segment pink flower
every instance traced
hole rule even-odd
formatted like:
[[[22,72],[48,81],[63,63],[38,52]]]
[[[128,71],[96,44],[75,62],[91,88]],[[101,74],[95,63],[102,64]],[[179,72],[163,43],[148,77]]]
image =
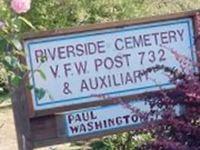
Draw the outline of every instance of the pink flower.
[[[26,13],[30,8],[31,4],[31,0],[12,0],[11,3],[11,7],[14,11],[15,12],[19,14],[22,13]]]

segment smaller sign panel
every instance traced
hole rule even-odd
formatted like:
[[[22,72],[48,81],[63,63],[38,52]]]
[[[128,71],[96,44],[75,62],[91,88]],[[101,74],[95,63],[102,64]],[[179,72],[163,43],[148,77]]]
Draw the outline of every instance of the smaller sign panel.
[[[102,135],[104,132],[123,130],[129,128],[134,127],[143,123],[157,120],[161,119],[161,114],[163,114],[159,112],[162,110],[158,108],[154,108],[158,111],[150,113],[149,113],[151,109],[150,110],[150,105],[143,100],[139,100],[137,101],[130,102],[128,106],[123,104],[117,104],[109,106],[100,107],[84,110],[74,111],[67,113],[65,118],[66,120],[66,126],[65,124],[66,132],[66,136],[70,137],[81,136],[79,135],[85,136],[83,135],[88,136],[88,135],[101,133]],[[175,111],[176,115],[180,115],[181,111],[181,107],[179,106],[175,106]],[[136,113],[138,109],[140,113]]]

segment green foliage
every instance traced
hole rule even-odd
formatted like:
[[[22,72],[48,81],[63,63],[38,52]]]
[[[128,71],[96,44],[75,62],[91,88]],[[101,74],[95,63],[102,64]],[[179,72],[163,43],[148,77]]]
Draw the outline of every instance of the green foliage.
[[[127,19],[131,19],[141,17],[177,12],[200,8],[200,0],[55,0],[34,0],[32,3],[32,9],[24,16],[33,23],[35,27],[42,30],[51,29],[56,29],[63,28],[71,26],[79,26],[83,24],[96,23],[102,22],[115,21]]]
[[[0,104],[4,102],[5,101],[9,101],[10,99],[9,100],[10,96],[10,95],[5,92],[1,92],[1,89],[0,92],[0,96],[1,94],[0,99]]]
[[[19,16],[12,12],[7,1],[2,1],[0,0],[0,7],[1,5],[0,14],[0,20],[1,24],[0,31],[0,89],[0,93],[2,97],[8,91],[12,92],[14,88],[18,86],[20,83],[22,79],[23,75],[27,71],[26,66],[20,63],[20,57],[24,56],[24,54],[22,46],[20,41],[22,35],[26,30],[27,29],[31,30],[30,29],[34,30],[35,29],[33,25],[27,19],[22,16]]]
[[[155,139],[152,138],[152,135],[149,133],[141,133],[137,134],[134,132],[127,132],[120,134],[107,137],[106,137],[101,141],[96,141],[92,143],[91,143],[90,147],[91,146],[93,150],[135,150],[142,145],[151,141]]]
[[[11,77],[11,82],[10,80],[11,84],[12,85],[17,87],[18,86],[19,86],[20,83],[22,79],[20,76],[14,75],[12,76]]]

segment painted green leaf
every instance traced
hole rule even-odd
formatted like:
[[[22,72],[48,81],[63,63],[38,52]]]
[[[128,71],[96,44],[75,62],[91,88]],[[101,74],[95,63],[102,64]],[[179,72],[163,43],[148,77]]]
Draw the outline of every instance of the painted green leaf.
[[[45,96],[46,92],[43,88],[35,88],[35,93],[37,98],[40,100]]]
[[[26,87],[27,89],[31,90],[35,87],[32,85],[28,85],[30,84],[26,85]]]
[[[46,80],[46,76],[42,70],[38,69],[37,71],[44,80]]]

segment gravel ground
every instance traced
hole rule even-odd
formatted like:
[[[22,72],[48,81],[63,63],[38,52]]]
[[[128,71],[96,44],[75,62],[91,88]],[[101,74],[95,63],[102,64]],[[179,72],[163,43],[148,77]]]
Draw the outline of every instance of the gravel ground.
[[[6,107],[2,108],[0,105],[0,150],[18,150],[17,146],[16,135],[15,130],[13,117],[12,110],[10,107]],[[69,143],[66,144],[58,145],[57,145],[50,147],[35,149],[36,150],[88,150],[88,148],[86,147],[80,146],[82,147],[77,146],[73,146]]]

